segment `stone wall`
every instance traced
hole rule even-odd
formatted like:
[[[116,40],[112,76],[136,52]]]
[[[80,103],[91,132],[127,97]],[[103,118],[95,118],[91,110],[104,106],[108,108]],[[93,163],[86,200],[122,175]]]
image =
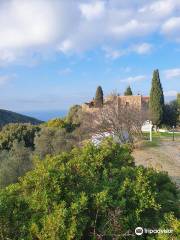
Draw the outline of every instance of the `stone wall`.
[[[134,107],[139,110],[143,110],[144,111],[148,110],[148,107],[149,97],[144,97],[140,95],[137,96],[117,96],[117,105],[121,106],[119,105]],[[98,110],[99,109],[91,106],[87,103],[86,103],[82,105],[82,110],[89,113],[97,112]],[[114,97],[113,96],[109,96],[104,99],[104,104],[106,104],[106,105],[114,99]]]

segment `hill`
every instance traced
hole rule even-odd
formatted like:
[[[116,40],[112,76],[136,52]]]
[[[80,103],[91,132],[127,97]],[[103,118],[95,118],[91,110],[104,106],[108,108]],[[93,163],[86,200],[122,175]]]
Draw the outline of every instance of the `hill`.
[[[38,124],[42,123],[43,122],[39,120],[34,118],[30,117],[20,114],[10,111],[6,110],[0,109],[0,127],[1,127],[9,123],[30,123],[35,125]]]

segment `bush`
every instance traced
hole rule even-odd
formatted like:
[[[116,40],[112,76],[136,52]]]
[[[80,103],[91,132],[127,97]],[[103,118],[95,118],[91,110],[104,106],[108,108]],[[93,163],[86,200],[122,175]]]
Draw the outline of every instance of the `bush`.
[[[41,131],[39,133],[35,138],[35,154],[37,154],[41,159],[45,157],[47,155],[54,155],[64,151],[70,151],[76,143],[76,140],[72,134],[67,132],[65,129],[60,129],[49,127],[42,127]]]
[[[60,118],[57,118],[50,120],[42,125],[50,128],[59,128],[64,129],[68,132],[72,132],[77,126],[77,125]]]
[[[77,125],[79,125],[81,123],[82,113],[82,107],[79,105],[73,105],[70,109],[67,116],[67,122]]]
[[[178,110],[178,105],[176,100],[175,100],[173,101],[172,101],[168,104],[165,105],[164,114],[164,118],[163,123],[171,127],[172,129],[172,126],[176,126],[178,123],[178,119],[179,115]]]
[[[24,147],[24,143],[15,141],[10,151],[2,151],[0,154],[0,188],[4,187],[12,183],[13,183],[17,182],[19,177],[24,175],[27,171],[31,170],[33,166],[32,159],[32,152],[30,148],[28,148]]]
[[[14,141],[20,142],[23,141],[25,145],[25,147],[29,147],[33,149],[34,147],[34,140],[36,133],[41,129],[39,128],[41,127],[28,124],[22,124],[16,123],[18,124],[9,124],[4,126],[0,132],[0,150],[9,150],[12,148]]]
[[[33,171],[29,172],[22,178],[18,184],[12,185],[0,192],[0,230],[2,238],[19,239],[40,239],[38,240],[74,239],[113,239],[113,236],[119,235],[120,240],[125,233],[133,234],[135,227],[140,226],[148,228],[156,228],[166,221],[166,214],[172,213],[174,219],[174,215],[178,216],[178,199],[176,186],[173,184],[165,173],[158,173],[151,169],[146,169],[141,166],[135,167],[133,159],[128,148],[115,143],[111,140],[107,139],[98,146],[88,144],[81,148],[76,148],[68,153],[63,153],[54,157],[47,156],[44,161],[36,160],[36,167]]]

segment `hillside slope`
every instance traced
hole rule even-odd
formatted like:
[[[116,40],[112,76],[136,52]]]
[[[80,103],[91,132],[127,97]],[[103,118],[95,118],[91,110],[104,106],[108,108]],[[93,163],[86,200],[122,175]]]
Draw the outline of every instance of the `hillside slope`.
[[[5,124],[12,123],[24,123],[39,124],[43,122],[34,118],[30,117],[20,114],[10,111],[6,110],[0,109],[0,127],[4,126]]]

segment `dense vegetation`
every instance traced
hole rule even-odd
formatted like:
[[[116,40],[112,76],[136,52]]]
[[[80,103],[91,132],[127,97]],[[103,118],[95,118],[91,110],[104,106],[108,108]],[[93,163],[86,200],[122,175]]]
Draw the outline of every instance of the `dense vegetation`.
[[[179,112],[178,107],[177,100],[174,100],[169,103],[165,104],[164,110],[164,114],[163,123],[168,126],[172,127],[173,126],[177,126],[179,122]]]
[[[40,131],[40,127],[28,124],[11,124],[4,126],[0,132],[0,188],[9,184],[9,183],[16,182],[19,176],[23,175],[27,171],[31,169],[33,165],[32,160],[32,153],[35,148],[34,141],[36,134]]]
[[[5,110],[0,109],[0,127],[1,127],[9,123],[24,123],[39,124],[43,122],[34,118],[23,115],[13,112]]]
[[[0,232],[2,239],[38,239],[42,240],[71,239],[123,239],[134,234],[134,227],[139,226],[150,228],[156,228],[163,225],[174,230],[173,234],[178,240],[178,222],[176,218],[179,217],[178,198],[178,193],[176,187],[165,173],[158,173],[151,169],[146,169],[142,167],[135,167],[128,146],[121,146],[115,143],[111,139],[107,139],[99,146],[88,144],[81,148],[74,148],[70,153],[62,153],[56,156],[47,156],[43,161],[36,157],[35,169],[22,178],[19,183],[12,185],[1,191],[0,196]]]
[[[33,168],[33,155],[37,155],[41,158],[44,158],[47,154],[52,155],[58,154],[63,151],[70,151],[72,147],[78,144],[76,138],[75,129],[77,125],[73,124],[62,119],[55,119],[48,122],[38,126],[27,124],[20,124],[18,123],[5,125],[0,132],[0,187],[4,187],[10,183],[16,182],[20,176],[24,175],[27,171]]]

